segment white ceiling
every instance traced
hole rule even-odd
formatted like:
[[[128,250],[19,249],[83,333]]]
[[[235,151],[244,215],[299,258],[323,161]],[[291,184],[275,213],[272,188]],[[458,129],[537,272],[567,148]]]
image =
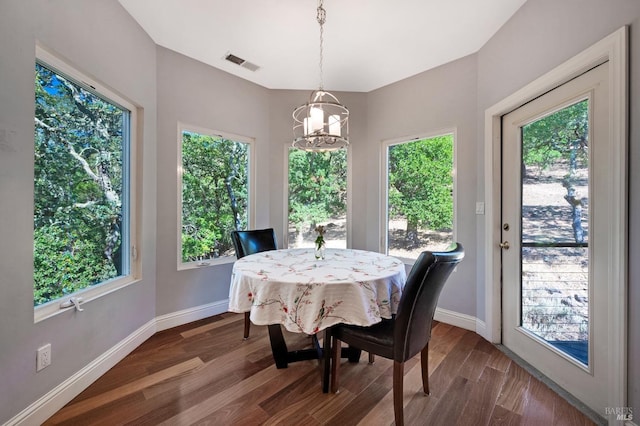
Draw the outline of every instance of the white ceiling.
[[[327,19],[324,28],[324,89],[332,91],[367,92],[478,51],[526,0],[324,0]],[[319,59],[320,30],[316,18],[317,0],[118,0],[122,5],[158,45],[165,47],[270,89],[317,89],[320,82]],[[231,53],[259,66],[259,70],[253,72],[225,60],[226,53]]]

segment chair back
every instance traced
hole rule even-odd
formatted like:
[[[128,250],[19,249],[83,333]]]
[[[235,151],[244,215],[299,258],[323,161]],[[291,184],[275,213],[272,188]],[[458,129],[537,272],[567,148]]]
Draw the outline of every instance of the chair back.
[[[231,235],[235,250],[238,259],[248,255],[265,251],[277,249],[277,242],[275,232],[273,228],[269,228],[265,229],[240,231],[232,231]]]
[[[425,251],[421,253],[410,272],[402,294],[395,320],[394,331],[394,361],[403,362],[411,358],[422,350],[430,339],[433,318],[441,290],[449,276],[464,256],[464,250],[461,244],[455,242],[448,252],[435,252]]]

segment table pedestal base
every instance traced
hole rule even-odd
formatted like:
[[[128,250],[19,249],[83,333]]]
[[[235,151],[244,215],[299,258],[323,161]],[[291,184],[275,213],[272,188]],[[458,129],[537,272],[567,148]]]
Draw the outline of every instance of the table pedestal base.
[[[288,367],[288,363],[305,360],[318,359],[322,359],[323,350],[319,343],[316,335],[311,336],[314,348],[289,351],[285,342],[281,327],[279,324],[273,324],[268,326],[270,341],[273,355],[276,366],[279,369]]]
[[[322,384],[323,392],[327,393],[329,389],[330,359],[330,347],[331,337],[330,328],[325,329],[324,344],[324,348],[320,346],[316,335],[311,335],[314,348],[289,351],[286,344],[280,324],[270,324],[268,328],[273,357],[278,369],[288,368],[288,363],[306,360],[318,359],[322,364]],[[361,350],[353,347],[341,348],[341,358],[348,358],[349,362],[358,363],[361,354]]]

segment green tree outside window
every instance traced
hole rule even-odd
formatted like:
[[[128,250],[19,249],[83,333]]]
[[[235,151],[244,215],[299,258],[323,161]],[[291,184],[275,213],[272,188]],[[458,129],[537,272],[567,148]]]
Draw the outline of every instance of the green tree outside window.
[[[37,306],[94,285],[129,273],[128,248],[128,150],[129,111],[105,99],[66,76],[41,63],[35,63],[35,148],[34,171],[34,305]]]
[[[246,229],[248,224],[249,144],[235,141],[219,136],[211,136],[189,131],[182,131],[182,222],[181,227],[182,263],[233,255],[231,231]]]
[[[439,248],[450,243],[452,238],[453,214],[453,135],[449,134],[431,138],[391,145],[388,149],[388,213],[389,221],[406,223],[403,234],[388,227],[388,253],[411,257],[413,256],[405,252],[434,248],[434,244]]]
[[[315,228],[317,224],[328,223],[325,239],[333,248],[338,244],[346,248],[346,232],[347,172],[347,153],[345,149],[323,152],[309,152],[290,148],[289,155],[289,209],[288,213],[290,237],[289,247],[305,246],[312,247],[316,236]]]

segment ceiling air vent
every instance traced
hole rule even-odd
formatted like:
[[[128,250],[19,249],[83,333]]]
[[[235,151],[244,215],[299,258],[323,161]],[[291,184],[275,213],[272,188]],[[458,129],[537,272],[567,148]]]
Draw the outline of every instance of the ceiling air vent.
[[[227,53],[224,58],[228,61],[240,66],[253,72],[257,71],[260,67],[257,65],[247,61],[237,56],[230,53]]]
[[[247,61],[246,61],[241,64],[242,67],[247,69],[253,72],[257,71],[260,67],[257,65]]]

